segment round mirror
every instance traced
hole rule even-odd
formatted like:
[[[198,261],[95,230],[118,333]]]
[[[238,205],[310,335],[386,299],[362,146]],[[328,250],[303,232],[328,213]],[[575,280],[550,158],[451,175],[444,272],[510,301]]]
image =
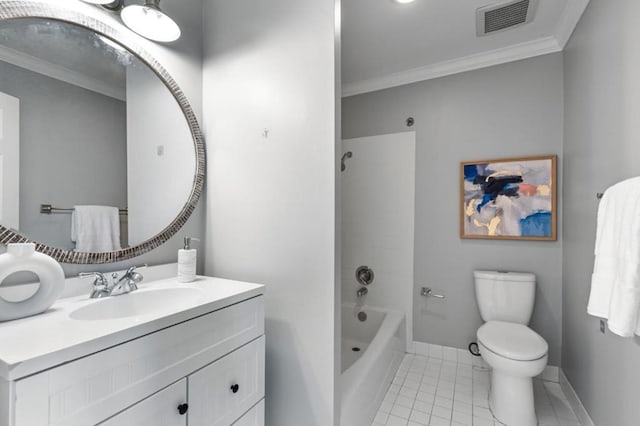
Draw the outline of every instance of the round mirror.
[[[197,122],[185,97],[164,68],[145,51],[135,45],[115,29],[82,14],[35,2],[20,2],[25,6],[16,6],[0,6],[0,243],[35,242],[38,250],[66,263],[107,263],[135,257],[160,245],[177,232],[190,216],[201,194],[204,175],[204,147]]]

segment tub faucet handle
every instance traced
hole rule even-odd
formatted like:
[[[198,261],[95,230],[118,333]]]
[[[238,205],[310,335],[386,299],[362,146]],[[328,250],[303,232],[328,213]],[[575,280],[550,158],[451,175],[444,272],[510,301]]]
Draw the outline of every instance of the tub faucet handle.
[[[421,290],[421,295],[425,297],[432,297],[440,299],[445,299],[445,296],[443,295],[433,293],[433,291],[431,288],[427,287],[422,287]]]

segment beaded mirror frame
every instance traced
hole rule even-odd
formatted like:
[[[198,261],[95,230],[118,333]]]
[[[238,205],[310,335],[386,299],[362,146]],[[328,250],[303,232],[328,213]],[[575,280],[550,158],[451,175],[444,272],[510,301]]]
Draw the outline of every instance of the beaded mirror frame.
[[[201,130],[193,110],[181,89],[163,66],[148,52],[136,42],[136,36],[119,29],[96,17],[55,4],[35,1],[2,1],[0,3],[0,23],[6,20],[40,18],[64,22],[85,28],[110,39],[126,48],[153,71],[169,90],[179,105],[188,124],[192,136],[196,159],[196,165],[192,188],[187,200],[177,217],[158,234],[137,245],[116,251],[106,252],[80,252],[57,248],[32,240],[16,231],[0,224],[0,243],[6,245],[10,243],[35,243],[37,251],[49,255],[61,263],[74,264],[104,264],[127,260],[144,254],[162,245],[180,230],[192,214],[202,194],[204,183],[206,160],[205,148]]]

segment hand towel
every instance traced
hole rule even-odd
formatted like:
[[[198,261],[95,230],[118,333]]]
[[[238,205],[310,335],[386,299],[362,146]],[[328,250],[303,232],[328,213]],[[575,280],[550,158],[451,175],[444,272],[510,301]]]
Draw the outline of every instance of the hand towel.
[[[640,309],[640,176],[618,183],[607,189],[600,203],[598,211],[594,269],[591,282],[591,289],[587,311],[591,315],[608,319],[608,326],[611,331],[621,336],[627,337],[640,333],[639,313]]]
[[[120,228],[119,209],[116,207],[104,206],[75,206],[72,215],[71,238],[76,244],[75,252],[104,252],[120,250]]]

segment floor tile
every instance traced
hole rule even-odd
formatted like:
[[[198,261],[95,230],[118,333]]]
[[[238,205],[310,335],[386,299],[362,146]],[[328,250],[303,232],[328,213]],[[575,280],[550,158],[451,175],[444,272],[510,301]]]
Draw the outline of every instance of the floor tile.
[[[416,400],[415,401],[413,405],[413,410],[421,411],[425,413],[430,413],[432,409],[433,404],[431,402],[427,402]]]
[[[451,422],[448,420],[443,419],[438,417],[431,417],[430,421],[429,426],[450,426]]]
[[[434,401],[434,405],[444,407],[450,409],[453,407],[453,400],[444,397],[438,396],[437,395]]]
[[[415,400],[414,398],[410,398],[406,396],[400,395],[399,395],[395,402],[396,405],[399,405],[405,407],[412,408]]]
[[[501,426],[489,409],[488,399],[490,384],[490,374],[485,364],[474,359],[472,365],[452,361],[407,354],[404,359],[377,413],[372,426]],[[581,426],[559,384],[535,379],[534,384],[534,394],[536,402],[536,411],[540,426]]]
[[[389,414],[384,412],[378,411],[374,419],[374,423],[386,424],[387,421],[389,417]]]
[[[428,414],[424,412],[413,410],[409,418],[410,421],[413,422],[417,423],[421,425],[427,425],[429,424],[430,414]]]
[[[452,417],[452,421],[455,422],[460,423],[467,426],[472,426],[473,423],[471,414],[466,414],[454,411]]]
[[[398,405],[394,405],[390,413],[392,416],[399,417],[406,419],[408,419],[410,415],[411,409],[412,408],[405,407]]]
[[[408,421],[409,420],[394,416],[390,416],[388,420],[387,421],[386,426],[407,426]]]
[[[434,405],[434,406],[431,413],[432,417],[434,416],[449,420],[451,420],[452,414],[452,409],[450,408],[446,408]]]

